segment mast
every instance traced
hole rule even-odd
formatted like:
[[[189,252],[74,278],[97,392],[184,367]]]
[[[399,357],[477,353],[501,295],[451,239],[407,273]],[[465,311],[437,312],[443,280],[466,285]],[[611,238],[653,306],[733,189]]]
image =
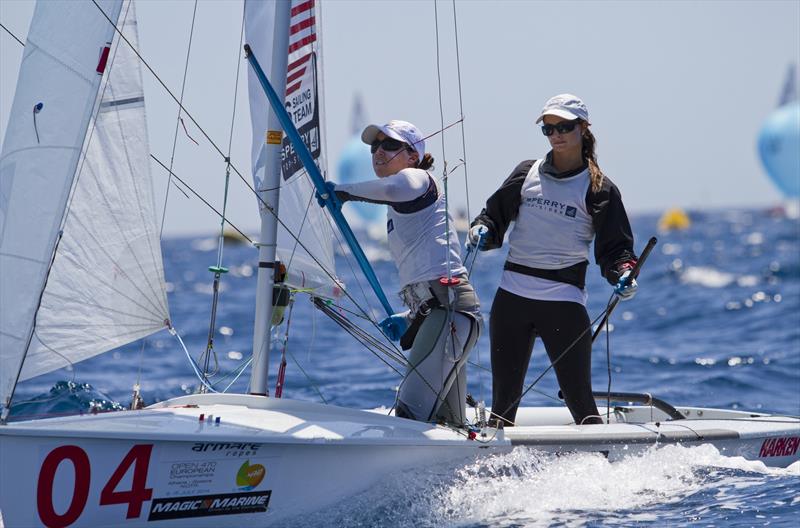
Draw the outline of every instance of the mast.
[[[281,160],[282,134],[280,123],[273,110],[268,110],[268,125],[265,139],[266,147],[265,185],[259,191],[260,198],[271,210],[261,207],[261,224],[259,250],[259,263],[257,281],[252,374],[249,393],[257,395],[268,395],[268,380],[273,288],[276,273],[277,221],[281,175]],[[276,80],[276,88],[281,98],[285,99],[291,1],[277,1],[275,5],[275,18],[272,52],[271,77]]]

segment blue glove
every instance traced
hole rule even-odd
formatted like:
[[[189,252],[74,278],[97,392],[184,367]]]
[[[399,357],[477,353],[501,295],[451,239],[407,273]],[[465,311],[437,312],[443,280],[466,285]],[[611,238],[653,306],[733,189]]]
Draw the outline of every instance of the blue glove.
[[[488,233],[488,228],[481,224],[476,224],[475,226],[471,227],[468,233],[467,240],[468,238],[468,246],[471,246],[477,249],[479,249],[484,245],[486,236]]]
[[[404,312],[402,313],[394,314],[384,319],[378,323],[379,327],[388,338],[393,341],[398,341],[406,331],[408,327],[408,321],[407,316],[408,312]]]
[[[631,273],[631,270],[626,270],[621,276],[614,290],[614,294],[622,301],[632,299],[638,290],[638,285],[635,278],[628,279]]]
[[[326,181],[325,184],[326,192],[329,196],[331,200],[332,208],[336,210],[340,210],[342,205],[341,200],[337,196],[335,190],[336,186],[334,182],[330,181]],[[316,198],[320,207],[325,207],[327,203],[326,199],[322,198],[319,192],[315,192]]]

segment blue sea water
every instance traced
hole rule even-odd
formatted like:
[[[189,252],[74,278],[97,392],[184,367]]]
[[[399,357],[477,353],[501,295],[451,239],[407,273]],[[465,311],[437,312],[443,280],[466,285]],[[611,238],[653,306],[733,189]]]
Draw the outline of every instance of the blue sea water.
[[[800,415],[800,222],[769,210],[692,212],[690,229],[657,234],[657,216],[643,215],[632,217],[638,251],[652,234],[660,241],[642,270],[638,295],[612,313],[610,333],[600,335],[593,353],[593,381],[596,391],[608,386],[609,356],[613,390],[651,393],[673,404]],[[553,457],[527,449],[465,465],[434,467],[387,477],[382,484],[331,509],[296,521],[296,526],[667,526],[800,526],[800,463],[785,469],[768,469],[760,463],[720,456],[712,446],[696,448],[667,447],[611,464],[600,455],[582,454]],[[130,404],[133,384],[139,383],[146,404],[194,391],[198,381],[177,341],[164,331],[143,341],[21,384],[15,401],[36,398],[36,402],[15,407],[15,415],[48,415],[113,409]],[[400,376],[314,308],[306,296],[298,295],[291,315],[285,397],[363,408],[392,405]],[[164,240],[163,246],[172,320],[195,359],[205,350],[211,308],[212,278],[206,267],[216,264],[216,238]],[[223,262],[231,271],[223,277],[214,342],[221,369],[215,386],[243,393],[247,388],[247,373],[235,381],[232,373],[246,361],[252,344],[256,251],[248,245],[226,245]],[[506,252],[479,253],[471,277],[488,315]],[[483,335],[471,359],[469,392],[492,404],[487,335]],[[385,248],[378,242],[363,242],[387,293],[397,291],[397,274]],[[352,294],[377,317],[381,314],[363,279],[348,274],[350,260],[338,256],[337,268]],[[612,289],[592,266],[588,278],[590,316],[601,314]],[[560,405],[552,371],[526,395],[523,405]],[[540,343],[536,345],[526,381],[531,383],[548,364]],[[271,386],[277,369],[277,354],[272,356]],[[275,333],[276,344],[282,343],[284,326]]]

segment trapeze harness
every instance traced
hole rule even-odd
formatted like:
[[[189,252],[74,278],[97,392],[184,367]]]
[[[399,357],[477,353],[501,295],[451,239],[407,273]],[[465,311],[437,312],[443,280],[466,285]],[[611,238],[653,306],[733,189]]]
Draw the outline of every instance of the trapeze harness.
[[[361,183],[336,185],[336,193],[343,201],[352,200],[389,205],[387,216],[387,231],[390,251],[397,266],[402,288],[400,297],[408,309],[409,328],[399,341],[403,350],[408,350],[409,367],[399,390],[395,412],[397,416],[424,421],[444,421],[457,424],[465,423],[466,375],[464,365],[482,330],[479,301],[470,283],[460,257],[460,245],[457,233],[451,227],[449,240],[445,238],[448,219],[444,198],[434,178],[422,169],[409,168],[389,176]],[[440,284],[439,278],[448,276],[448,268],[452,277],[460,278],[459,284],[450,287]]]

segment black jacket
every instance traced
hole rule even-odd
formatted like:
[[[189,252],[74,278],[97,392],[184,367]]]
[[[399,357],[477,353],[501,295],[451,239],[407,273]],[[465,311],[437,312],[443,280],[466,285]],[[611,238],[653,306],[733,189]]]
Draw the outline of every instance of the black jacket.
[[[613,285],[617,283],[623,271],[633,266],[637,258],[633,250],[634,241],[631,227],[618,188],[605,176],[601,188],[598,192],[593,192],[590,185],[585,198],[586,206],[591,215],[595,233],[594,249],[596,262],[600,267],[602,275]],[[510,223],[516,219],[521,202],[521,194],[522,186],[535,160],[526,160],[518,165],[500,187],[486,202],[486,206],[470,225],[481,224],[489,228],[481,250],[500,249]],[[585,170],[585,166],[576,170],[554,176],[563,178],[573,176]]]

